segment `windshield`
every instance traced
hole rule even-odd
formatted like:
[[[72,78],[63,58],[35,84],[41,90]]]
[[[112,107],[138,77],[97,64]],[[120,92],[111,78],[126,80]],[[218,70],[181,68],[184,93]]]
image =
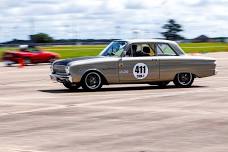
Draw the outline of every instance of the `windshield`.
[[[115,56],[120,57],[124,50],[126,45],[127,45],[127,42],[125,41],[114,41],[110,43],[100,54],[100,56]]]

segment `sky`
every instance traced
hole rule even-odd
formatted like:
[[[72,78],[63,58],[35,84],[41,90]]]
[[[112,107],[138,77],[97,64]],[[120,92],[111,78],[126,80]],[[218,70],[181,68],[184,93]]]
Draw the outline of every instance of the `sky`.
[[[183,26],[184,31],[180,34],[187,38],[193,38],[203,34],[213,37],[222,36],[228,36],[228,15],[227,11],[228,5],[228,0],[0,0],[0,42],[7,41],[14,38],[19,39],[29,39],[28,35],[43,32],[57,39],[66,38],[76,38],[85,39],[90,38],[95,39],[108,38],[161,38],[162,26],[170,19],[174,19]]]

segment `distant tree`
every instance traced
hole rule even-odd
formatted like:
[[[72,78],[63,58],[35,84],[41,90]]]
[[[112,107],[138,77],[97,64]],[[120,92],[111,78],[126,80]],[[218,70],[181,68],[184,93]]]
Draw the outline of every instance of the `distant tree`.
[[[37,33],[39,34],[30,35],[30,40],[34,43],[49,43],[54,41],[54,39],[47,34],[43,33]]]
[[[185,38],[178,34],[179,32],[183,31],[182,26],[180,24],[176,23],[177,22],[173,19],[168,20],[168,23],[165,24],[161,27],[165,30],[166,30],[165,32],[161,32],[162,35],[168,40],[181,40]]]

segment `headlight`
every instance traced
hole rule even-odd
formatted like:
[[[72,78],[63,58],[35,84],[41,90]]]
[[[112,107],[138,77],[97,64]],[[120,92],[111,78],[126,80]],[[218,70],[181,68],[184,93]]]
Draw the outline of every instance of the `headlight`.
[[[50,69],[51,73],[55,72],[53,70],[53,64],[51,64]]]
[[[70,74],[70,67],[68,66],[66,66],[65,69],[66,74]]]

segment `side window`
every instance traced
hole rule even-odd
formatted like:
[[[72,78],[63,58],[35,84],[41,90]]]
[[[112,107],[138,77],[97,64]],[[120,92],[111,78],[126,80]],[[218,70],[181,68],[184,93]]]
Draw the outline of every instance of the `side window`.
[[[177,54],[175,52],[168,44],[164,43],[159,43],[156,45],[157,55],[160,56],[176,56]]]
[[[131,45],[126,51],[125,55],[123,56],[128,57],[132,57],[132,52]]]
[[[155,54],[154,48],[153,50],[150,45],[145,43],[141,43],[143,44],[132,44],[131,46],[131,50],[133,51],[131,51],[133,55],[133,57],[139,57],[154,56]]]

